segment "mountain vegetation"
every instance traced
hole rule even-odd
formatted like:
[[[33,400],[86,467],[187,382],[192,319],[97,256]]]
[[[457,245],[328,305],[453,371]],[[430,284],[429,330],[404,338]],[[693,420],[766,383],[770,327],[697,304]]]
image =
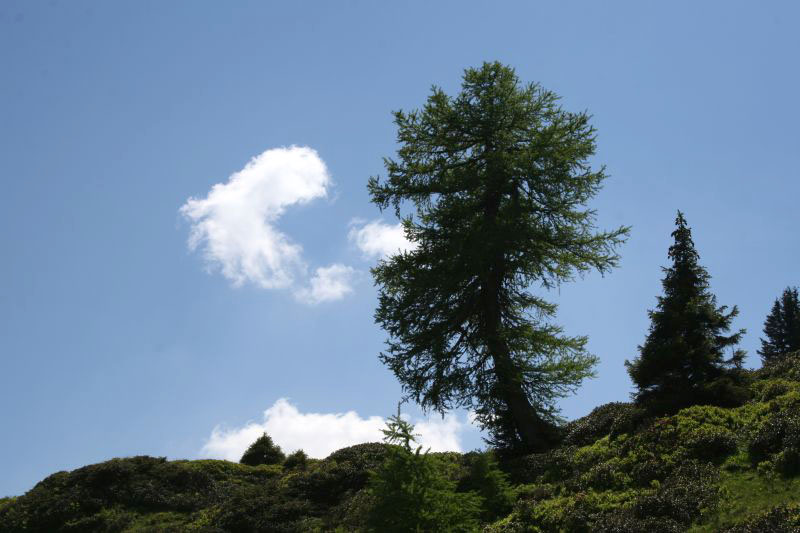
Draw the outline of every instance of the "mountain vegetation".
[[[761,338],[761,348],[758,352],[765,363],[784,357],[788,354],[800,349],[800,300],[797,287],[787,287],[783,292],[780,298],[775,300],[774,304],[765,322],[764,331],[766,339]]]
[[[400,144],[398,160],[386,159],[388,179],[368,182],[372,199],[382,208],[393,206],[415,248],[380,262],[373,272],[381,294],[375,319],[388,333],[387,350],[381,356],[411,398],[430,410],[471,407],[490,436],[488,449],[462,453],[432,453],[417,444],[413,426],[398,413],[387,420],[384,442],[357,444],[316,460],[298,449],[287,456],[267,433],[251,444],[238,463],[218,460],[175,460],[144,456],[116,459],[50,475],[23,495],[0,499],[0,532],[422,532],[547,533],[800,532],[800,312],[797,289],[786,289],[765,321],[761,369],[744,369],[744,352],[736,348],[744,330],[730,332],[738,308],[718,306],[684,214],[679,211],[656,308],[649,313],[651,324],[637,357],[625,364],[636,389],[631,401],[602,405],[570,423],[559,418],[555,402],[591,375],[597,358],[585,350],[586,338],[566,336],[554,322],[556,307],[534,291],[547,290],[590,270],[605,272],[617,263],[616,247],[625,239],[627,228],[599,232],[585,203],[598,191],[605,175],[588,164],[596,146],[587,114],[562,111],[555,95],[535,85],[521,86],[513,70],[496,62],[466,71],[461,93],[454,98],[435,88],[423,110],[395,114]]]
[[[22,496],[0,499],[0,532],[198,532],[449,531],[518,532],[794,532],[800,530],[800,352],[795,352],[756,371],[743,371],[751,398],[738,408],[696,404],[668,416],[655,416],[633,403],[612,403],[595,408],[589,415],[559,427],[561,443],[548,451],[505,458],[490,450],[465,453],[427,453],[413,446],[413,440],[362,444],[340,450],[321,460],[307,459],[304,467],[289,463],[249,465],[216,460],[172,461],[151,457],[122,458],[51,475]],[[394,428],[395,435],[411,434],[413,428]]]

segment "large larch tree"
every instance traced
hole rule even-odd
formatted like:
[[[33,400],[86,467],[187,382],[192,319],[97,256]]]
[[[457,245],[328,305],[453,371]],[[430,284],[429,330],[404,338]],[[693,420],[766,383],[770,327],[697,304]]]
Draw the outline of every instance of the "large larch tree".
[[[475,410],[479,424],[490,432],[496,444],[529,451],[543,450],[557,442],[555,399],[570,393],[592,373],[597,358],[586,351],[586,337],[562,335],[562,329],[551,322],[557,307],[532,289],[549,289],[593,269],[605,273],[617,264],[616,246],[624,241],[628,228],[600,232],[594,227],[595,213],[585,205],[598,192],[605,177],[604,168],[592,169],[588,160],[595,152],[595,132],[585,112],[573,113],[560,108],[557,95],[534,84],[522,85],[513,69],[496,62],[465,71],[461,93],[453,97],[435,86],[422,110],[394,112],[400,146],[396,159],[386,158],[387,179],[371,178],[368,186],[373,201],[382,209],[392,206],[414,248],[381,261],[372,271],[380,291],[376,320],[389,334],[386,351],[380,355],[412,398],[425,408],[442,411],[460,406]]]

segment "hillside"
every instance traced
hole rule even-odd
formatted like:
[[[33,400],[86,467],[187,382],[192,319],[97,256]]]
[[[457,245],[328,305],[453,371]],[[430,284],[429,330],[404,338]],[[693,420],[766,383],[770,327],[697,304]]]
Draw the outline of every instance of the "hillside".
[[[563,445],[547,453],[503,460],[502,465],[510,481],[513,503],[498,518],[483,512],[484,532],[544,531],[673,532],[681,531],[778,532],[800,530],[800,352],[784,361],[750,373],[752,399],[736,409],[696,405],[667,418],[647,419],[633,404],[615,403],[598,407],[588,415],[563,427]],[[0,532],[33,531],[128,531],[364,531],[364,516],[372,502],[366,487],[371,472],[380,466],[387,454],[387,444],[373,443],[341,449],[323,460],[309,460],[307,464],[249,466],[218,460],[174,461],[149,457],[121,458],[49,476],[24,495],[0,500]],[[481,454],[437,454],[460,490],[482,489],[473,468]]]

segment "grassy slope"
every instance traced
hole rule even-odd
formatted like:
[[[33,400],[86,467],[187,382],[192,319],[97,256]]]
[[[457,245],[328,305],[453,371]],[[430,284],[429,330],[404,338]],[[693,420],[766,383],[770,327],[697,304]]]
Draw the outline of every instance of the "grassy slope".
[[[508,461],[504,466],[515,486],[516,503],[509,515],[485,526],[487,531],[502,532],[531,531],[699,532],[722,531],[800,531],[800,406],[800,354],[784,367],[755,373],[751,388],[754,400],[738,408],[695,406],[666,419],[648,420],[631,404],[608,404],[567,426],[564,445],[553,451]],[[223,461],[174,461],[145,457],[119,459],[51,475],[22,497],[0,499],[0,531],[309,531],[358,531],[370,499],[364,489],[370,471],[382,463],[386,452],[382,444],[366,444],[340,450],[324,460],[311,462],[303,468],[286,469],[278,465],[251,467]],[[461,482],[469,477],[470,454],[445,454],[445,458],[457,465],[452,474]]]

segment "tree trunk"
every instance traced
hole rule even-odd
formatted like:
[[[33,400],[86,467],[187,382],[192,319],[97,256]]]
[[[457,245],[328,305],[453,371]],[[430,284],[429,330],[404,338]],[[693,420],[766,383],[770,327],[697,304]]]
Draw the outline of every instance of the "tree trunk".
[[[514,363],[504,342],[495,334],[488,345],[494,364],[494,371],[499,387],[499,393],[508,410],[512,420],[518,437],[522,443],[525,450],[530,453],[545,451],[557,443],[558,438],[555,427],[540,416],[529,400],[520,381],[520,372]]]
[[[505,251],[503,246],[493,249],[490,245],[486,251],[491,258],[484,280],[483,293],[484,315],[484,333],[488,350],[492,358],[500,396],[507,407],[517,434],[527,452],[539,452],[547,450],[555,444],[558,438],[555,428],[541,417],[529,400],[523,386],[521,373],[514,363],[507,344],[502,338],[502,320],[501,299],[506,272]],[[500,209],[504,185],[503,172],[493,166],[492,161],[487,161],[488,180],[484,203],[484,219],[490,235],[498,235],[497,220]],[[491,152],[491,145],[487,143],[487,152]]]
[[[521,372],[512,359],[509,349],[501,334],[502,320],[500,301],[505,266],[503,255],[497,255],[486,277],[484,288],[485,337],[488,349],[493,361],[494,371],[498,384],[498,393],[505,404],[513,422],[517,436],[523,444],[523,448],[530,453],[544,451],[556,444],[558,438],[555,428],[541,417],[529,400],[523,386]]]

